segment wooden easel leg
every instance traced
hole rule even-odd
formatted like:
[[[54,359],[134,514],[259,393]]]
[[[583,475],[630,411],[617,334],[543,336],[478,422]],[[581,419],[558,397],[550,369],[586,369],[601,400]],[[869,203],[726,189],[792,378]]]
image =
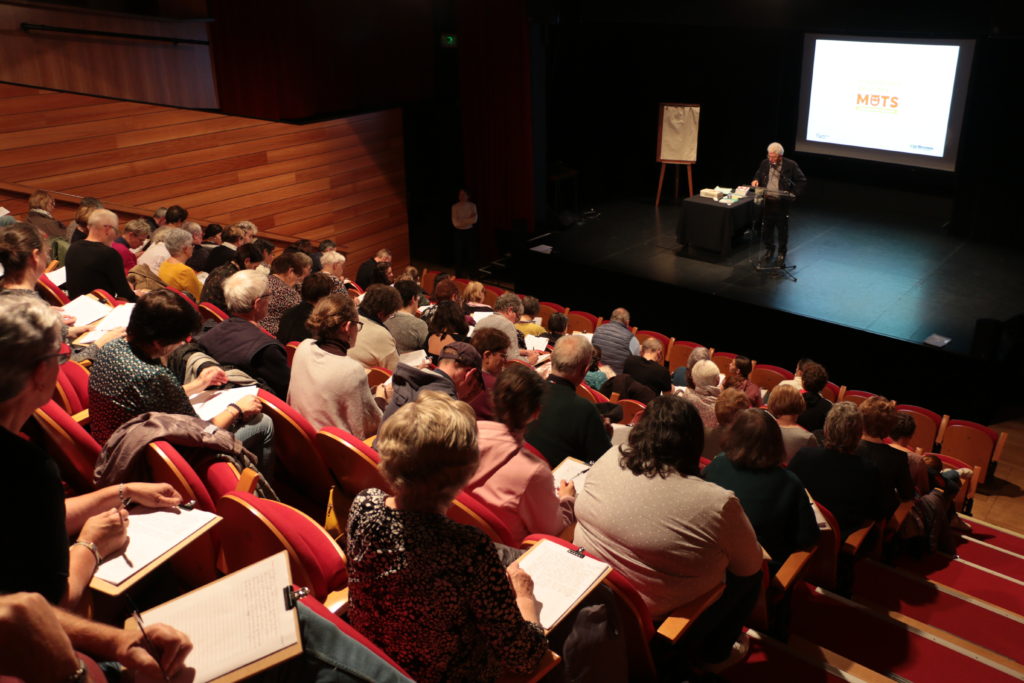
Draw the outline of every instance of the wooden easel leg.
[[[666,170],[666,164],[662,163],[659,178],[657,191],[656,196],[655,205],[657,208],[660,204],[660,199],[663,185],[664,177]]]
[[[687,172],[688,182],[689,196],[693,197],[694,193],[693,180],[692,168],[692,164],[687,164]]]
[[[674,172],[674,181],[675,179],[674,188],[674,200],[678,202],[679,196],[680,173],[678,165],[675,165]]]

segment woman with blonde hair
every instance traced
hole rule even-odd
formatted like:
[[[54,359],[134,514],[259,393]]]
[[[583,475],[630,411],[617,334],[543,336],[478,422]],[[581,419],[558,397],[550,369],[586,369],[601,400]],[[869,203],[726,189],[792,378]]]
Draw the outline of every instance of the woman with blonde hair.
[[[353,503],[348,521],[347,546],[352,623],[396,660],[416,681],[492,681],[507,668],[522,675],[533,670],[548,649],[530,577],[514,563],[506,571],[493,544],[480,530],[453,522],[444,515],[455,496],[476,470],[479,462],[476,421],[471,407],[437,392],[421,392],[415,401],[405,404],[382,425],[375,444],[381,455],[380,469],[394,491],[393,496],[376,488],[361,492]]]

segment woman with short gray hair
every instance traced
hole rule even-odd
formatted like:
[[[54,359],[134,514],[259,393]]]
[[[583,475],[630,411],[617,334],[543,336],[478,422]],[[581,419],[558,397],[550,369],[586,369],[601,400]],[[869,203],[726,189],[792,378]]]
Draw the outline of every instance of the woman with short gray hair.
[[[163,242],[170,256],[160,267],[158,275],[169,287],[177,289],[190,295],[195,302],[199,300],[202,287],[195,271],[185,263],[192,255],[194,247],[193,236],[189,231],[179,228],[169,228],[163,236]]]
[[[344,275],[344,269],[346,261],[346,257],[342,254],[333,250],[325,252],[321,255],[320,259],[322,271],[330,277],[332,282],[332,288],[331,293],[348,293],[345,284],[347,281]]]
[[[841,402],[834,405],[826,417],[823,447],[804,447],[795,454],[789,464],[789,470],[798,476],[815,501],[827,508],[835,516],[840,528],[837,532],[844,538],[870,521],[885,517],[884,494],[880,473],[875,466],[855,453],[863,428],[863,418],[857,406],[850,402]]]

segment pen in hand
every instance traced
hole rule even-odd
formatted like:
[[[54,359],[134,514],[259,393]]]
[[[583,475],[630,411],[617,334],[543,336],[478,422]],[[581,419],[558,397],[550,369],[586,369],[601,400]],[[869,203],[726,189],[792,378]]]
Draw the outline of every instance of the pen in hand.
[[[137,609],[133,609],[133,617],[142,635],[144,643],[146,648],[153,657],[159,667],[164,680],[169,682],[170,680],[160,661],[160,653],[154,646],[146,633],[141,616]]]

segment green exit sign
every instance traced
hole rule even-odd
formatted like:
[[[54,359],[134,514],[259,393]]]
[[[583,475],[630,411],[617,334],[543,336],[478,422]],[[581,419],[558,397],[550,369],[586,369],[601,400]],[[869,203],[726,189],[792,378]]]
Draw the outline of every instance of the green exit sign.
[[[452,33],[443,33],[440,37],[440,43],[443,48],[448,48],[453,49],[458,47],[458,39],[456,34]]]

